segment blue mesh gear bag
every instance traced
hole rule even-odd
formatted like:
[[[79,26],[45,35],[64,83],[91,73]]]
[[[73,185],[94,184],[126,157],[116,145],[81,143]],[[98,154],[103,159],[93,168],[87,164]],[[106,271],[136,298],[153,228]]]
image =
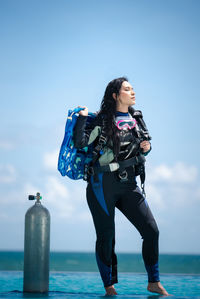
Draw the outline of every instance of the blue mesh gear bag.
[[[80,179],[84,179],[84,173],[85,165],[89,163],[92,159],[92,155],[93,145],[91,144],[84,148],[78,149],[74,147],[73,138],[73,130],[77,120],[79,111],[85,108],[76,108],[73,110],[68,110],[68,115],[65,128],[65,133],[63,141],[60,149],[58,161],[58,170],[62,176],[67,176],[74,180]],[[90,113],[89,111],[87,119],[86,126],[96,117],[96,113]]]

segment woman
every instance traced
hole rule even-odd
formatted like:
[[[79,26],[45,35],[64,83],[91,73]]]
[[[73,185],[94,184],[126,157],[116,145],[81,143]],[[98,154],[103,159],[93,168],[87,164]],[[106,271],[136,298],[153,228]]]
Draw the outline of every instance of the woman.
[[[148,276],[148,284],[147,289],[151,292],[158,293],[164,295],[169,295],[160,282],[158,264],[158,241],[159,233],[156,222],[146,201],[136,182],[137,161],[144,161],[144,157],[151,151],[151,143],[147,140],[140,140],[138,144],[138,131],[140,128],[133,116],[135,111],[131,106],[135,104],[135,93],[131,85],[126,77],[121,77],[111,81],[106,88],[104,96],[101,104],[101,108],[93,122],[86,126],[88,111],[87,107],[80,111],[79,115],[74,131],[74,141],[75,147],[80,148],[84,147],[93,142],[95,148],[98,144],[100,134],[103,128],[106,133],[106,142],[100,155],[96,160],[88,176],[87,193],[87,201],[92,215],[97,237],[96,244],[96,258],[101,277],[106,291],[106,295],[116,295],[114,284],[118,282],[117,275],[117,257],[115,253],[115,225],[114,221],[115,207],[117,207],[137,229],[143,238],[142,253],[145,266]],[[121,165],[117,170],[116,165]]]

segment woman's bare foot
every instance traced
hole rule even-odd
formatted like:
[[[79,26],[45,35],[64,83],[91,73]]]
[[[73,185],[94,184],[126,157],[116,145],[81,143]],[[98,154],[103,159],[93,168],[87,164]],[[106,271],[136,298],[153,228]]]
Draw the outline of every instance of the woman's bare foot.
[[[117,292],[115,290],[114,285],[110,285],[112,286],[105,287],[106,292],[105,296],[108,296],[117,295]]]
[[[170,296],[168,293],[161,284],[160,282],[156,282],[152,283],[148,283],[147,290],[151,292],[156,293],[163,295]]]

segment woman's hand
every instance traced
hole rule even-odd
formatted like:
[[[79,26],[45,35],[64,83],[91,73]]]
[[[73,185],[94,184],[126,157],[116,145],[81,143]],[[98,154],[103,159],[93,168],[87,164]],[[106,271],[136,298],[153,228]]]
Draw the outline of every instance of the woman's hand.
[[[143,150],[143,154],[144,153],[150,150],[151,144],[150,146],[150,142],[145,140],[146,141],[142,141],[140,144],[140,148],[144,149]]]
[[[84,108],[84,110],[81,110],[79,113],[79,115],[88,116],[88,108],[85,106],[77,106],[80,108]]]

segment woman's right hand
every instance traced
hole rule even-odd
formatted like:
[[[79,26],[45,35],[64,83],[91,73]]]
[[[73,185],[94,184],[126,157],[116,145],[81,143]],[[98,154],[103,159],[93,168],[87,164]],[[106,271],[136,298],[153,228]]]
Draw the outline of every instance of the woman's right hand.
[[[79,115],[88,116],[88,108],[85,106],[77,106],[80,108],[84,108],[84,110],[79,111]]]

